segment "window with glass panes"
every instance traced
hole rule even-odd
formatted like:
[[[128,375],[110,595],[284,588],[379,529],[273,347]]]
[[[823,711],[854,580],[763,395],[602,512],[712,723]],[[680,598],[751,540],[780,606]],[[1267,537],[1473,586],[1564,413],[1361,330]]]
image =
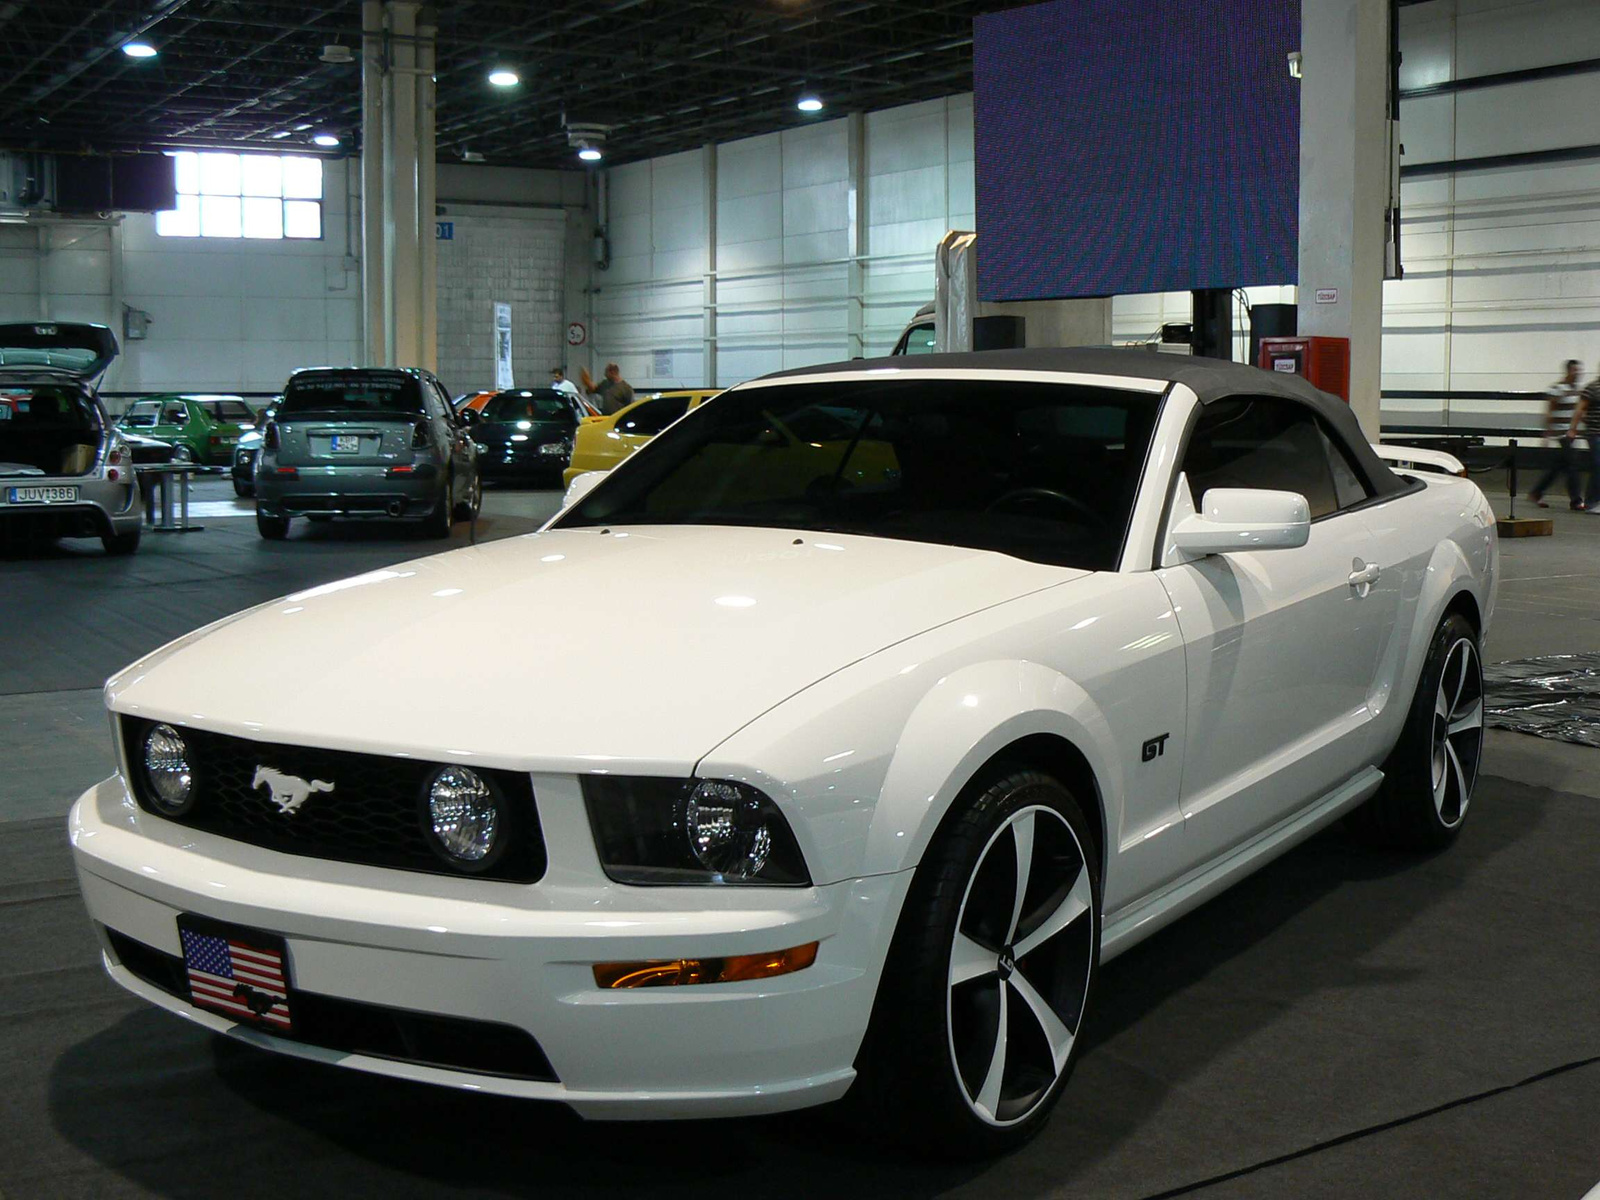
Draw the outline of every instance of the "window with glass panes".
[[[177,208],[156,213],[157,234],[168,237],[279,239],[319,239],[322,235],[323,162],[318,157],[182,151],[169,153],[175,160]]]

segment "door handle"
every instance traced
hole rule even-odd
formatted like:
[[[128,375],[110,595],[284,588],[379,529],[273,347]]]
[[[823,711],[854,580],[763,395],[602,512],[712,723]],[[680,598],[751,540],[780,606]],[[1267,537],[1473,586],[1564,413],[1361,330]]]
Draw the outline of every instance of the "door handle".
[[[1362,595],[1366,594],[1367,589],[1381,577],[1381,568],[1376,564],[1364,564],[1353,570],[1348,577],[1349,586],[1358,589]]]

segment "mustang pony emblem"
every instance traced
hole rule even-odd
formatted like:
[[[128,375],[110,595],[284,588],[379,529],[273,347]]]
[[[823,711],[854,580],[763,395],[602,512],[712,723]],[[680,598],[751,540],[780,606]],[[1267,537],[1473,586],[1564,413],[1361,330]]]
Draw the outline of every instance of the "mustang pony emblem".
[[[308,781],[265,766],[258,766],[251,787],[258,790],[264,783],[271,789],[271,798],[283,815],[293,815],[313,793],[334,791],[334,783],[317,780]]]

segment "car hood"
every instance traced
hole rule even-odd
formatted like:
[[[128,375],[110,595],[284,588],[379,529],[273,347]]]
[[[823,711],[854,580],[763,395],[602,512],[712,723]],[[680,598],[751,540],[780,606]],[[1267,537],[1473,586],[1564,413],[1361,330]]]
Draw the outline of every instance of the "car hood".
[[[360,751],[409,753],[521,770],[683,772],[738,728],[817,680],[898,641],[967,614],[1087,574],[983,551],[868,538],[727,527],[680,526],[550,531],[452,552],[295,593],[196,632],[131,665],[106,685],[114,709],[264,740]]]

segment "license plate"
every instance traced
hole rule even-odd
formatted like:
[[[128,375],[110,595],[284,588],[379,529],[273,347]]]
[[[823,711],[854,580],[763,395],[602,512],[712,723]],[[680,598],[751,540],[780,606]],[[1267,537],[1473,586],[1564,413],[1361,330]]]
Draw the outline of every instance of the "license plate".
[[[343,453],[354,454],[360,452],[360,437],[356,435],[334,435],[331,439],[331,453]]]
[[[286,944],[281,937],[182,913],[178,924],[191,999],[196,1006],[221,1014],[239,1022],[279,1032],[290,1032],[293,1028]]]
[[[25,486],[7,488],[7,501],[12,504],[39,504],[76,503],[79,497],[79,489],[75,486]]]

